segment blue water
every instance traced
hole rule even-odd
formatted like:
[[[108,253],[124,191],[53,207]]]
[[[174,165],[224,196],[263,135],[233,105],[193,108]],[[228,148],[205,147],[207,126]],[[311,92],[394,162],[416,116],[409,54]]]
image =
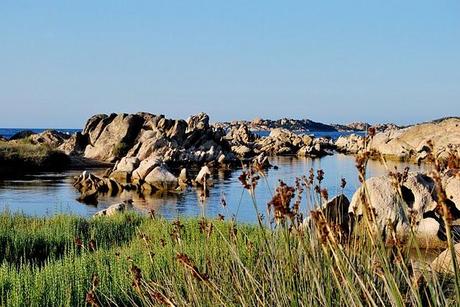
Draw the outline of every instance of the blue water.
[[[64,133],[69,134],[73,134],[77,132],[81,131],[81,129],[56,129],[36,128],[0,128],[0,136],[4,137],[4,138],[8,139],[11,137],[15,134],[22,131],[29,130],[35,133],[40,133],[46,130],[55,130]]]
[[[257,219],[253,201],[251,197],[238,180],[241,170],[221,171],[214,174],[214,186],[210,188],[210,194],[204,203],[200,201],[199,192],[193,187],[189,187],[183,194],[141,196],[135,193],[125,192],[115,197],[104,196],[100,197],[98,206],[92,206],[79,203],[76,199],[79,195],[72,185],[72,177],[80,173],[73,171],[54,173],[46,173],[28,176],[18,179],[0,179],[0,211],[22,212],[30,215],[45,216],[61,213],[70,213],[85,216],[89,216],[115,203],[132,198],[135,210],[145,212],[153,209],[160,215],[166,218],[171,219],[181,216],[194,216],[205,215],[211,217],[221,214],[229,218],[233,216],[240,221],[254,223]],[[359,186],[358,175],[356,170],[354,157],[341,154],[337,154],[317,159],[289,157],[273,157],[270,162],[279,168],[267,171],[266,177],[259,181],[254,198],[260,212],[266,215],[267,205],[280,179],[293,186],[296,177],[307,175],[310,168],[323,169],[326,175],[323,184],[328,190],[330,198],[341,192],[340,183],[341,178],[346,178],[347,184],[343,192],[350,198]],[[386,174],[388,170],[378,162],[370,161],[368,168],[368,176],[374,176]],[[329,136],[334,139],[341,135],[351,133],[335,132],[313,132],[317,136]],[[9,137],[23,129],[0,129],[0,134]],[[304,197],[302,204],[302,210],[306,213],[314,203]],[[402,170],[406,164],[389,164],[390,170],[395,166]],[[80,130],[76,129],[56,129],[59,131],[73,133]],[[36,132],[40,132],[45,129],[31,129]],[[222,199],[225,199],[226,207],[222,206]],[[409,165],[414,170],[418,170],[417,166]]]
[[[183,194],[141,196],[131,192],[125,192],[115,197],[104,196],[100,197],[98,206],[92,206],[79,203],[75,200],[79,195],[72,185],[72,179],[78,172],[49,173],[25,177],[20,179],[0,180],[0,211],[5,210],[24,213],[37,216],[45,216],[60,213],[70,213],[85,216],[90,216],[112,204],[128,199],[133,200],[135,210],[145,212],[153,209],[160,215],[169,219],[173,219],[179,216],[196,216],[205,215],[209,217],[214,217],[221,214],[228,218],[235,216],[237,220],[252,223],[256,222],[256,215],[253,202],[251,197],[238,180],[241,170],[227,172],[221,171],[214,174],[214,186],[210,188],[210,193],[205,202],[200,202],[199,191],[193,187],[189,187]],[[310,168],[323,169],[326,175],[322,185],[328,189],[331,198],[341,192],[340,183],[342,177],[348,182],[343,192],[350,198],[359,186],[358,176],[355,166],[355,157],[338,154],[318,159],[287,157],[275,157],[271,159],[271,163],[278,166],[277,170],[271,169],[267,172],[266,177],[260,180],[256,189],[255,200],[260,212],[266,216],[266,207],[280,179],[290,185],[294,185],[295,177],[307,175]],[[368,176],[374,176],[386,174],[389,170],[376,161],[370,161],[368,168]],[[314,202],[308,201],[304,194],[302,209],[306,214]],[[401,171],[406,164],[388,164],[390,170],[396,165]],[[414,170],[418,170],[417,165],[409,165]],[[226,207],[222,206],[222,199],[226,201]]]

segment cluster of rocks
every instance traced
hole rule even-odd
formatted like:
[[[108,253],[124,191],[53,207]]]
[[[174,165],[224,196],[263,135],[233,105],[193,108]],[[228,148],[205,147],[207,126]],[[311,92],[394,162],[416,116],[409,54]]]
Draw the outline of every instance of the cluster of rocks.
[[[364,122],[355,122],[348,124],[326,124],[306,119],[293,119],[285,118],[274,120],[257,118],[251,121],[239,120],[241,121],[223,122],[215,123],[214,126],[227,130],[240,127],[242,125],[247,126],[252,131],[270,131],[273,129],[281,128],[300,133],[306,133],[318,131],[327,132],[344,132],[363,131],[367,131],[370,127],[374,128],[377,132],[382,132],[391,130],[400,129],[401,127],[391,123],[381,124],[376,124],[372,125]]]
[[[402,242],[406,242],[409,236],[412,227],[417,239],[419,247],[428,248],[442,248],[447,246],[446,228],[442,216],[438,209],[439,198],[436,192],[436,184],[434,179],[427,175],[419,173],[410,173],[401,185],[395,184],[395,178],[390,175],[370,178],[354,194],[349,207],[349,213],[358,218],[363,215],[366,208],[371,208],[375,217],[375,222],[383,237],[387,239],[387,243],[396,239]],[[447,172],[442,179],[442,184],[447,196],[446,204],[453,220],[452,230],[455,235],[454,239],[460,243],[460,223],[460,175],[456,172]]]
[[[74,135],[62,148],[69,154],[74,155],[80,154],[87,158],[110,162],[115,162],[124,157],[131,158],[136,158],[141,161],[153,156],[161,157],[162,161],[169,164],[178,162],[185,164],[195,163],[200,164],[220,161],[231,162],[236,160],[231,153],[228,142],[224,139],[225,133],[222,129],[215,129],[209,126],[209,117],[203,113],[190,117],[187,121],[168,119],[161,115],[155,115],[148,113],[138,113],[136,114],[127,114],[95,115],[89,119],[82,133]]]
[[[402,127],[399,126],[391,123],[381,124],[376,124],[372,125],[368,123],[362,122],[353,122],[345,125],[337,124],[332,125],[338,130],[336,131],[366,131],[370,128],[371,128],[378,132],[383,132],[391,130],[401,129]]]
[[[214,124],[214,126],[222,128],[226,130],[230,130],[236,127],[237,128],[242,125],[247,126],[250,130],[255,131],[268,131],[280,128],[285,129],[296,132],[305,133],[316,131],[325,131],[330,132],[338,130],[332,125],[325,124],[307,119],[293,119],[285,118],[274,120],[257,118],[251,121],[241,121],[223,122]]]
[[[445,158],[453,151],[460,152],[460,118],[449,118],[437,121],[415,125],[407,128],[377,133],[371,140],[366,142],[365,137],[353,134],[349,136],[340,137],[335,141],[336,150],[340,152],[351,153],[357,153],[365,149],[367,143],[367,149],[382,155],[387,158],[404,161],[419,161],[424,159],[432,149],[435,156],[441,159]]]
[[[332,154],[333,144],[331,140],[326,138],[316,138],[306,135],[299,135],[285,129],[278,128],[272,130],[269,136],[258,141],[256,145],[256,150],[270,155],[294,155],[299,156],[320,157],[326,155]]]
[[[326,155],[331,154],[334,146],[331,140],[326,138],[316,138],[306,135],[300,135],[292,132],[286,129],[278,128],[272,129],[270,133],[267,137],[256,137],[246,125],[242,125],[235,127],[228,132],[227,137],[232,147],[232,151],[240,158],[250,158],[256,156],[261,157],[290,155],[291,156],[297,156],[320,157]]]
[[[187,168],[182,168],[176,176],[161,159],[157,157],[150,157],[141,161],[135,157],[123,157],[112,169],[108,169],[104,174],[99,176],[86,171],[74,178],[74,186],[80,193],[79,201],[90,204],[96,204],[99,194],[117,195],[124,191],[134,191],[140,194],[148,195],[153,194],[163,195],[166,193],[183,193],[189,184],[205,189],[213,185],[210,168],[206,165],[202,167],[194,179],[188,180]]]
[[[432,176],[420,173],[408,173],[403,181],[398,181],[401,177],[390,175],[369,178],[355,193],[350,202],[344,195],[340,195],[325,203],[322,207],[326,220],[338,226],[342,232],[349,233],[360,223],[366,223],[363,217],[366,213],[372,221],[371,225],[376,226],[372,230],[377,234],[389,245],[408,243],[413,233],[418,247],[426,249],[444,249],[448,247],[446,226],[443,217],[443,213],[439,206],[440,199],[437,193],[437,183]],[[460,261],[460,170],[445,171],[441,176],[441,184],[446,196],[445,202],[451,222],[451,232],[457,254]],[[447,273],[452,271],[452,258],[449,252],[444,251],[432,263],[433,269]],[[305,221],[306,225],[312,225],[310,217]]]
[[[51,147],[56,148],[60,146],[68,140],[68,139],[72,137],[68,134],[64,133],[54,130],[46,130],[40,133],[36,133],[30,130],[25,130],[17,133],[12,136],[8,141],[12,143],[15,143],[27,141],[27,143],[35,145],[47,145]],[[6,138],[2,140],[7,141]]]

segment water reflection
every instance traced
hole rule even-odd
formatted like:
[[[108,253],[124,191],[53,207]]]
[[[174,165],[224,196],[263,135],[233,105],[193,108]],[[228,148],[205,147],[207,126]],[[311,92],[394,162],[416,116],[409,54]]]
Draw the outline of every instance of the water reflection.
[[[142,196],[132,192],[124,192],[117,197],[101,196],[97,207],[81,204],[75,200],[78,196],[77,191],[71,186],[72,178],[78,172],[50,173],[18,179],[0,181],[0,210],[20,211],[32,215],[50,215],[62,212],[88,216],[107,207],[111,204],[132,198],[135,209],[141,211],[148,211],[152,209],[158,214],[170,219],[179,216],[197,216],[202,214],[213,217],[221,214],[228,218],[235,216],[239,221],[250,222],[255,222],[256,218],[254,206],[251,197],[243,188],[238,179],[241,171],[220,171],[214,175],[215,185],[209,190],[209,196],[204,203],[200,201],[200,193],[194,188],[188,188],[183,194],[175,194]],[[271,163],[278,166],[278,169],[271,169],[267,172],[267,176],[259,181],[255,195],[256,203],[263,214],[266,210],[266,204],[270,200],[279,180],[282,180],[293,186],[295,177],[308,175],[310,168],[323,169],[326,175],[322,185],[328,189],[330,197],[341,192],[340,183],[342,177],[348,182],[344,192],[350,198],[359,186],[354,157],[338,154],[319,159],[288,157],[277,157],[271,159]],[[407,164],[399,163],[388,163],[387,168],[377,161],[370,161],[367,171],[369,176],[378,176],[386,173],[396,165],[401,171]],[[416,165],[408,165],[414,170],[420,170]],[[222,199],[225,199],[226,207],[222,206]],[[303,210],[307,210],[305,200]]]

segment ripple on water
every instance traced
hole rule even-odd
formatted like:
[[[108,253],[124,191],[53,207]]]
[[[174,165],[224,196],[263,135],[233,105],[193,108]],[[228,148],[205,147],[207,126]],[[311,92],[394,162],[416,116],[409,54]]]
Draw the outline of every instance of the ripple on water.
[[[100,197],[98,206],[83,205],[76,200],[78,193],[72,186],[72,177],[80,173],[73,171],[58,173],[48,173],[16,179],[0,181],[0,210],[8,209],[13,212],[23,212],[30,215],[43,216],[59,213],[70,213],[85,216],[90,216],[114,203],[127,199],[132,199],[136,210],[145,211],[153,209],[159,214],[170,219],[179,216],[197,216],[201,214],[208,216],[215,216],[222,214],[229,218],[234,215],[239,221],[248,222],[256,222],[255,211],[251,197],[243,188],[238,180],[241,170],[228,172],[220,171],[215,176],[215,184],[210,190],[209,196],[204,204],[200,203],[197,191],[193,188],[189,188],[181,195],[157,195],[142,197],[132,193],[123,193],[116,197]],[[350,198],[359,186],[354,157],[338,154],[318,159],[287,157],[277,157],[271,159],[271,163],[278,166],[278,170],[270,169],[265,178],[260,180],[255,193],[255,199],[261,213],[266,213],[266,204],[270,200],[279,180],[283,180],[290,185],[294,184],[295,177],[307,175],[310,168],[325,170],[325,177],[322,186],[327,188],[331,197],[341,192],[340,183],[342,177],[348,182],[344,192]],[[368,176],[377,176],[385,174],[389,171],[377,161],[370,161],[368,168]],[[401,170],[408,164],[401,163],[390,163],[389,168],[396,166]],[[224,209],[221,205],[221,198],[225,198],[227,205]],[[302,210],[307,210],[305,196]],[[411,169],[418,170],[418,166],[410,165]]]

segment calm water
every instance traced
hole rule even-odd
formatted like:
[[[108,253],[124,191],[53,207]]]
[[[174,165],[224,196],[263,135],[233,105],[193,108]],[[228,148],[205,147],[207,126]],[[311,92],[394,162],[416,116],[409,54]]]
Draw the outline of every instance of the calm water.
[[[133,199],[135,210],[146,211],[153,209],[160,215],[170,219],[179,216],[197,216],[201,214],[208,216],[216,216],[221,213],[228,218],[234,214],[239,221],[250,222],[255,222],[256,218],[250,195],[242,187],[238,179],[241,169],[230,172],[221,172],[215,175],[215,184],[210,190],[210,194],[205,203],[200,203],[198,193],[195,188],[190,188],[180,195],[152,196],[143,198],[133,193],[125,193],[117,197],[102,197],[98,206],[89,206],[76,201],[78,194],[71,184],[73,176],[79,174],[75,172],[50,173],[18,179],[0,181],[0,210],[6,210],[41,216],[59,213],[71,213],[89,217],[96,212],[125,199]],[[267,174],[267,180],[260,180],[256,190],[256,201],[262,213],[266,213],[266,204],[271,198],[279,179],[283,180],[293,186],[295,176],[307,175],[310,168],[323,169],[326,175],[322,185],[328,189],[330,197],[336,195],[340,190],[340,179],[345,177],[347,184],[344,193],[350,198],[359,185],[354,157],[337,154],[319,159],[284,157],[272,158],[271,163],[279,167],[278,170],[270,169]],[[370,162],[367,175],[372,176],[386,174],[387,170],[377,162]],[[222,197],[226,200],[227,206],[222,208],[221,201]],[[406,165],[397,164],[401,170]],[[412,169],[416,170],[417,166],[411,165]],[[303,209],[307,210],[305,204]]]

